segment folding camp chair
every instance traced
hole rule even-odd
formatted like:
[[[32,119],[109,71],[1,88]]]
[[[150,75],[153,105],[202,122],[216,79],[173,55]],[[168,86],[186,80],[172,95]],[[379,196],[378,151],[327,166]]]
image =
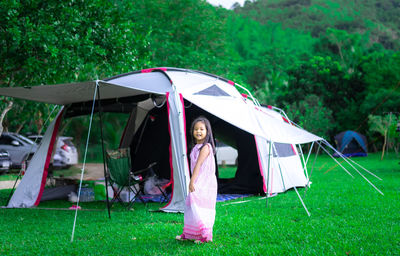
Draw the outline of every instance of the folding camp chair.
[[[124,205],[127,203],[126,207],[129,209],[133,204],[136,199],[138,199],[145,204],[145,199],[141,196],[144,195],[144,184],[148,178],[154,175],[153,167],[157,162],[152,163],[147,167],[141,170],[133,171],[131,167],[130,148],[122,148],[115,150],[106,150],[107,176],[114,190],[114,198],[110,201],[113,203],[117,201]],[[165,201],[167,201],[168,197],[160,186],[156,184],[157,187],[160,191]],[[123,200],[122,195],[122,191],[127,198],[128,199]]]
[[[114,198],[110,201],[113,203],[117,201],[124,205],[127,203],[126,206],[129,209],[133,204],[136,199],[140,199],[144,204],[145,202],[141,195],[143,194],[143,184],[145,181],[144,177],[146,172],[150,170],[151,166],[141,170],[134,172],[131,169],[131,165],[130,152],[129,148],[122,148],[115,150],[107,150],[106,153],[107,173],[107,177],[110,181],[111,186],[114,190]],[[127,196],[127,199],[123,200],[122,195]]]

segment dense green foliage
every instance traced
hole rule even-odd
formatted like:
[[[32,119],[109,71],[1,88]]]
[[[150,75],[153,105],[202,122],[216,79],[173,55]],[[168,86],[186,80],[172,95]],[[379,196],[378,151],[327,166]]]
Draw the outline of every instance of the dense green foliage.
[[[82,81],[106,77],[140,68],[150,63],[148,44],[148,30],[134,23],[124,11],[129,2],[124,3],[124,8],[112,2],[99,0],[87,2],[83,1],[14,1],[9,0],[0,2],[0,16],[2,21],[0,25],[0,40],[1,44],[0,57],[0,85],[12,87],[19,86],[29,86],[41,84],[51,84],[75,81]],[[48,115],[50,107],[35,103],[19,102],[17,106],[9,114],[5,125],[10,127],[12,131],[21,129],[21,122],[26,122],[23,132],[40,130],[31,117],[34,113],[39,113],[35,120]]]
[[[40,1],[9,0],[0,2],[0,15],[4,21],[0,25],[1,52],[0,86],[19,86],[58,83],[102,78],[121,73],[152,66],[173,66],[201,70],[225,77],[246,87],[264,104],[275,105],[285,110],[293,120],[308,130],[332,140],[333,135],[344,130],[356,130],[363,133],[369,133],[368,116],[398,111],[400,104],[400,82],[399,5],[397,1],[391,0],[344,1],[302,0],[268,0],[247,1],[243,7],[237,6],[233,11],[212,6],[203,0],[148,1],[144,0],[82,1]],[[42,104],[17,102],[7,116],[4,124],[10,131],[39,132],[51,107]],[[378,133],[371,133],[371,141],[383,141]],[[7,104],[7,99],[0,103],[3,110]]]
[[[394,0],[355,0],[351,1],[341,0],[254,0],[256,1],[246,1],[244,8],[236,8],[234,12],[253,18],[262,24],[266,24],[270,22],[281,23],[284,28],[293,28],[302,31],[310,32],[314,37],[318,37],[324,34],[327,28],[344,30],[350,33],[364,34],[366,31],[371,35],[370,39],[370,43],[379,42],[387,48],[392,49],[399,49],[400,45],[397,39],[400,34],[400,20],[398,14],[400,11],[400,5],[398,1]]]
[[[174,237],[182,231],[183,223],[183,215],[147,211],[159,208],[161,204],[153,203],[145,207],[140,203],[136,204],[133,211],[126,211],[120,208],[114,209],[109,220],[103,202],[81,203],[83,210],[78,212],[74,243],[70,242],[75,212],[66,210],[50,210],[42,208],[69,208],[71,203],[64,201],[51,201],[41,203],[37,209],[0,209],[0,228],[8,232],[0,232],[0,254],[5,255],[138,255],[331,255],[400,255],[398,240],[400,229],[398,222],[400,215],[399,187],[400,169],[396,159],[392,157],[383,162],[379,160],[379,154],[372,154],[365,158],[359,158],[355,160],[377,174],[384,180],[380,181],[365,173],[384,193],[384,197],[378,193],[353,171],[349,169],[355,176],[354,180],[337,166],[334,161],[324,156],[318,158],[311,177],[312,183],[306,194],[304,189],[298,189],[312,215],[307,216],[294,191],[289,191],[269,199],[267,209],[265,198],[253,197],[236,200],[240,204],[234,204],[230,201],[217,203],[213,243],[198,245],[189,242],[176,242]],[[9,195],[7,190],[1,190],[0,195],[2,200]]]

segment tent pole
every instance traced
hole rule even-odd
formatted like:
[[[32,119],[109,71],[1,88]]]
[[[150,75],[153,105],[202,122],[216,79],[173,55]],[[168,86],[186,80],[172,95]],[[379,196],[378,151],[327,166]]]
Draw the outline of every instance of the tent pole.
[[[96,96],[97,92],[98,81],[96,81],[96,87],[94,91],[93,101],[92,105],[92,109],[90,119],[88,132],[85,149],[83,164],[81,171],[80,184],[79,183],[78,197],[78,201],[77,199],[75,214],[73,226],[71,237],[71,242],[73,242],[74,238],[75,229],[77,217],[77,214],[79,206],[79,202],[82,184],[83,176],[85,168],[86,162],[87,153],[89,141],[91,130],[93,118],[94,111],[95,105]]]
[[[282,182],[284,189],[286,192],[286,187],[284,181],[282,173],[282,171],[280,163],[280,158],[275,146],[274,143],[272,143],[273,147],[273,151],[276,152],[277,157],[278,161],[278,165],[279,169]]]
[[[320,148],[320,145],[317,149],[317,150],[314,160],[310,174],[310,175],[307,181],[307,185],[306,185],[304,194],[305,196],[308,189],[310,181],[312,175],[316,160],[317,159]]]
[[[326,145],[332,149],[337,153],[347,162],[347,160],[348,160],[362,168],[364,170],[371,175],[378,179],[382,181],[382,178],[381,178],[365,168],[353,160],[351,158],[347,157],[333,147],[329,143],[325,142]],[[356,168],[349,163],[349,165],[351,165],[355,170]]]
[[[269,143],[268,160],[268,168],[267,177],[266,194],[266,207],[268,207],[268,202],[269,186],[270,169],[271,165],[271,154],[272,142],[270,139]]]
[[[18,181],[22,176],[22,174],[21,176],[22,170],[20,170],[18,175],[16,179],[15,180],[14,184],[11,190],[5,205],[7,206],[8,205],[11,198],[15,189],[16,185]]]
[[[307,180],[308,178],[308,173],[307,166],[307,162],[304,158],[304,155],[300,144],[298,145],[300,150],[301,155],[302,159],[301,157],[303,164],[303,170],[305,173]]]
[[[355,169],[357,173],[373,187],[378,192],[382,195],[384,195],[384,193],[382,192],[370,181],[357,169],[350,163],[346,160],[346,159],[341,153],[337,151],[342,158],[351,166],[352,166],[354,170]],[[324,141],[325,145],[327,142],[325,141]],[[329,143],[328,144],[328,146],[330,146]]]
[[[108,190],[108,180],[106,164],[105,157],[104,139],[103,132],[102,113],[100,91],[98,84],[96,82],[97,95],[98,111],[99,115],[100,129],[101,137],[102,153],[103,163],[104,173],[106,192],[106,201],[109,219],[111,219],[110,204],[109,205]]]
[[[310,156],[315,142],[313,141],[310,148],[306,161],[306,165],[307,164]]]
[[[373,173],[362,166],[353,160],[349,158],[347,159],[350,160],[350,161],[358,166],[364,170],[371,175],[382,181],[383,179]]]
[[[318,142],[317,143],[330,157],[341,167],[342,167],[343,170],[353,178],[354,178],[354,176],[335,159],[322,145]]]
[[[308,216],[312,216],[311,215],[308,210],[298,191],[295,185],[293,187],[296,193],[304,208]],[[281,169],[279,153],[278,152],[276,149],[275,145],[273,145],[274,147],[274,149],[277,155],[278,163],[278,164],[280,171],[282,179],[282,183],[283,182],[282,169]],[[287,175],[288,179],[290,179],[290,175]],[[284,188],[286,191],[286,188],[284,184]]]

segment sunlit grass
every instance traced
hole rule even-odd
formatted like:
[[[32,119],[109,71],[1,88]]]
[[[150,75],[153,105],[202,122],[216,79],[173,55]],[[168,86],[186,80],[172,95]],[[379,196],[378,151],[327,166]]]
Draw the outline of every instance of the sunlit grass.
[[[400,160],[393,155],[383,161],[379,160],[380,154],[372,154],[365,158],[354,159],[382,178],[382,182],[364,171],[361,172],[386,195],[380,195],[352,169],[348,169],[356,178],[351,178],[348,174],[336,166],[335,162],[326,156],[319,156],[311,176],[312,184],[306,194],[304,189],[298,189],[312,217],[307,216],[295,192],[292,190],[269,199],[267,207],[265,198],[253,197],[217,203],[217,211],[214,229],[214,242],[197,246],[189,242],[177,242],[173,238],[183,230],[183,215],[147,211],[151,209],[158,209],[162,204],[154,203],[145,206],[139,203],[134,206],[134,211],[126,211],[116,204],[109,219],[103,202],[81,203],[83,211],[79,211],[78,215],[74,242],[70,243],[74,215],[74,211],[62,210],[24,209],[0,209],[1,242],[0,255],[337,255],[400,255],[400,217]],[[50,201],[39,204],[41,208],[68,208],[72,204],[66,201]],[[8,190],[4,190],[0,193],[1,199],[8,195]],[[238,204],[230,204],[233,202],[243,202]],[[309,173],[312,169],[310,160]]]

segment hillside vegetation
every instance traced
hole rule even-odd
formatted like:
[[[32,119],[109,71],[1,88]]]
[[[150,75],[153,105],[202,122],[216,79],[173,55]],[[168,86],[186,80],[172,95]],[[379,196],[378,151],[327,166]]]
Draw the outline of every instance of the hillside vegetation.
[[[45,5],[39,1],[15,1],[7,0],[0,3],[0,14],[4,21],[0,25],[1,43],[0,86],[19,86],[60,83],[103,78],[134,70],[157,66],[170,66],[200,70],[223,76],[246,87],[264,104],[274,105],[284,109],[295,122],[314,133],[332,139],[334,134],[344,130],[356,130],[367,134],[378,148],[383,141],[384,129],[373,129],[370,127],[388,127],[386,133],[395,134],[397,116],[388,119],[385,113],[398,111],[400,104],[400,44],[398,39],[400,28],[398,1],[382,1],[270,0],[247,1],[243,7],[238,6],[232,11],[210,5],[205,0],[156,0],[112,1],[96,0],[87,5],[82,1],[47,1]],[[40,130],[51,107],[40,104],[15,101],[13,108],[7,115],[3,123],[6,130],[25,132],[35,132]],[[399,142],[396,136],[389,136],[391,148],[395,148]],[[0,103],[3,110],[11,99],[5,99]]]

